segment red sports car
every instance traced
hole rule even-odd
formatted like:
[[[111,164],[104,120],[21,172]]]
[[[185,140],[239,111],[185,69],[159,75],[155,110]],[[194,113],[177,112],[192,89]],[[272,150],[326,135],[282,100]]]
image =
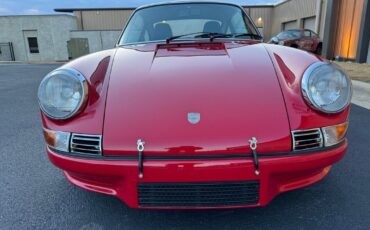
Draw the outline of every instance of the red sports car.
[[[321,55],[322,51],[322,43],[318,35],[314,32],[310,30],[306,29],[293,29],[291,30],[283,31],[276,36],[271,39],[269,43],[282,45],[300,49]]]
[[[197,2],[182,2],[150,5],[139,8],[135,11],[124,30],[116,48],[88,55],[73,61],[49,73],[40,84],[38,95],[48,156],[53,164],[60,168],[71,183],[81,188],[118,197],[131,207],[168,209],[253,207],[266,205],[279,193],[307,186],[321,180],[329,171],[332,165],[343,157],[347,148],[346,132],[348,126],[349,106],[352,92],[350,80],[340,68],[312,54],[295,49],[261,43],[261,36],[249,16],[239,6],[227,3]]]

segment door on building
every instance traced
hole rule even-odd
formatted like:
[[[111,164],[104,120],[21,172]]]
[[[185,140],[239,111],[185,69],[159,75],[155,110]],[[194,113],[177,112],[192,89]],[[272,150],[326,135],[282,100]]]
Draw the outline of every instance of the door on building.
[[[11,42],[6,42],[8,43],[0,43],[0,61],[15,61],[14,51],[13,50],[13,46]]]
[[[41,60],[39,47],[39,43],[37,34],[37,30],[24,30],[23,33],[26,50],[28,61],[33,62],[37,62]]]
[[[68,52],[69,56],[69,59],[74,59],[90,53],[89,48],[88,38],[71,38],[67,43]]]
[[[303,19],[303,28],[306,29],[310,30],[315,31],[316,17],[311,17]]]
[[[291,21],[283,23],[283,31],[293,29],[297,29],[297,21],[295,20],[296,21]]]

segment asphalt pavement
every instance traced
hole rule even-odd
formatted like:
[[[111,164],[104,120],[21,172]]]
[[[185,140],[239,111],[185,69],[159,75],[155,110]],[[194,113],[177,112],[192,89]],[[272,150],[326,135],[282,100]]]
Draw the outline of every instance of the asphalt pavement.
[[[12,65],[0,65],[0,229],[84,229],[88,230],[103,229],[370,229],[370,110],[356,105],[352,105],[348,137],[350,145],[348,152],[344,159],[333,167],[328,176],[320,182],[312,186],[282,194],[273,200],[271,204],[263,208],[247,209],[192,211],[167,211],[130,209],[117,198],[82,190],[70,184],[59,170],[50,163],[45,152],[37,99],[37,88],[43,76],[59,65],[32,65],[14,64]]]

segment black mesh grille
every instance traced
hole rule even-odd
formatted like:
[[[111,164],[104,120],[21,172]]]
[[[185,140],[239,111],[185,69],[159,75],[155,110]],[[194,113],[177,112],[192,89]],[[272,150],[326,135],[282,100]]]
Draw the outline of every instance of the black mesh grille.
[[[259,181],[245,181],[241,182],[231,182],[199,183],[144,183],[138,184],[138,192],[139,206],[144,207],[207,207],[230,206],[251,205],[258,204],[259,200]]]

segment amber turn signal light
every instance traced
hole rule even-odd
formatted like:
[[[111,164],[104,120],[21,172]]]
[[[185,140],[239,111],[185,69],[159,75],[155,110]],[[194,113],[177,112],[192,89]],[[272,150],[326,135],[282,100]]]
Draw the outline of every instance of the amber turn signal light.
[[[346,122],[341,124],[333,126],[330,126],[322,128],[324,139],[325,146],[332,146],[341,142],[345,137],[347,132],[348,126],[348,122]]]
[[[44,137],[47,144],[51,148],[63,151],[68,151],[69,149],[69,143],[71,134],[68,132],[55,131],[47,129],[44,128],[43,131]]]

